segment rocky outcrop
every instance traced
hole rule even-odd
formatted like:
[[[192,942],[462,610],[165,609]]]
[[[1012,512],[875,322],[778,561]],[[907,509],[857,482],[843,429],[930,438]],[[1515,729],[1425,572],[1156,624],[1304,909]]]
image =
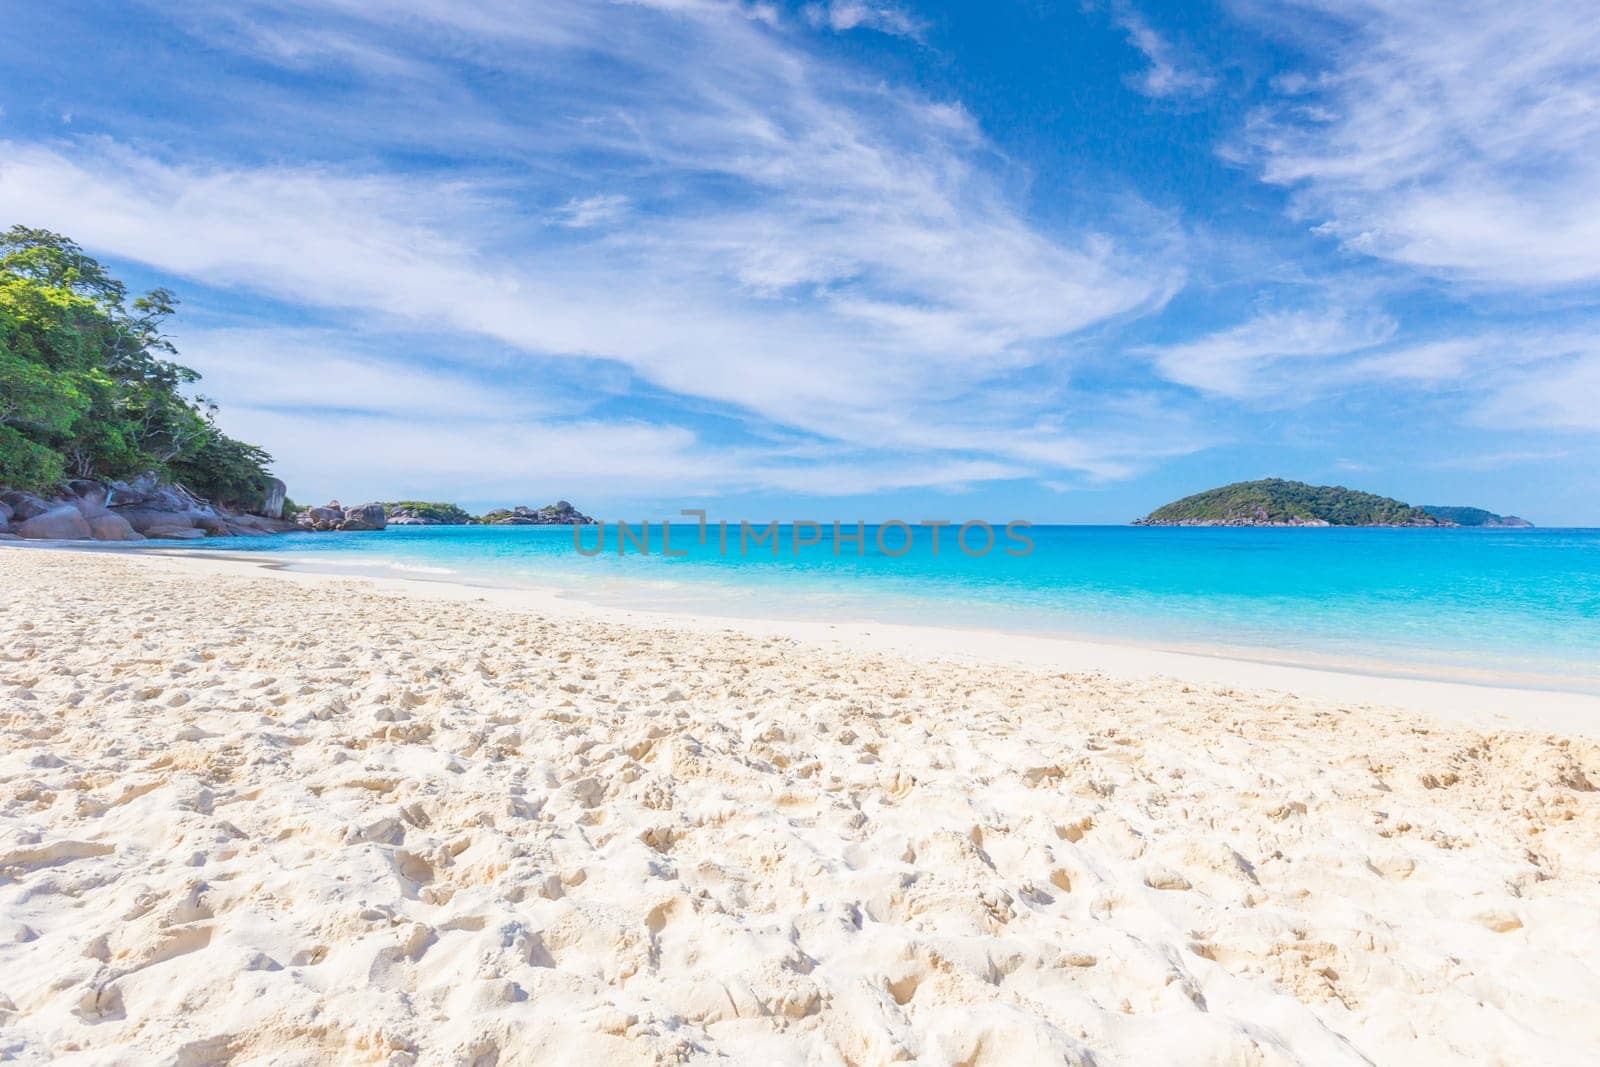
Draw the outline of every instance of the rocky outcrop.
[[[281,518],[286,504],[285,486],[275,478],[252,512],[240,512],[214,505],[149,472],[128,482],[74,479],[47,496],[29,492],[0,490],[0,541],[27,538],[91,539],[104,541],[181,540],[223,536],[249,536],[292,531],[341,532],[380,531],[391,525],[594,525],[597,521],[563,500],[539,508],[519,507],[495,510],[477,519],[455,504],[410,501],[344,506],[337,501],[301,510],[292,521]],[[31,522],[47,515],[53,516],[46,522]]]
[[[377,503],[368,503],[345,508],[336,499],[323,506],[307,508],[298,515],[296,521],[302,528],[320,532],[339,531],[354,532],[383,530],[388,525],[384,505]]]
[[[15,531],[21,538],[33,540],[85,540],[93,538],[91,527],[80,510],[70,503],[62,503],[52,509],[33,516],[15,526]]]
[[[385,502],[387,520],[390,525],[468,525],[476,521],[472,515],[454,503],[411,501]]]
[[[200,499],[181,486],[166,482],[151,472],[129,481],[70,480],[48,496],[22,491],[0,491],[0,537],[12,538],[89,540],[129,542],[147,539],[192,539],[209,536],[240,536],[283,532],[297,527],[279,519],[235,512]]]
[[[381,503],[368,503],[346,509],[344,522],[338,529],[349,531],[372,531],[383,530],[387,524],[385,509]]]
[[[320,507],[312,507],[302,510],[296,517],[296,523],[302,528],[318,531],[329,531],[337,529],[344,517],[344,510],[337,500]]]
[[[296,517],[296,524],[307,529],[320,531],[333,530],[343,521],[344,514],[343,507],[336,501],[332,501],[326,506],[305,508]]]
[[[175,525],[165,525],[157,524],[147,528],[144,536],[151,539],[184,540],[202,539],[207,536],[206,531],[200,528]]]
[[[197,497],[181,486],[163,481],[154,474],[145,474],[130,482],[112,482],[105,485],[104,509],[124,519],[135,532],[149,538],[166,539],[192,539],[202,536],[251,536],[294,529],[294,525],[219,508]],[[94,493],[74,487],[80,501],[93,501]]]
[[[562,500],[538,509],[531,509],[525,506],[492,511],[484,515],[480,521],[492,525],[594,525],[598,521],[578,511],[568,501]]]
[[[281,519],[287,498],[287,487],[281,479],[272,478],[269,484],[253,514],[270,519]]]
[[[1293,516],[1283,520],[1270,519],[1265,508],[1258,508],[1253,510],[1232,512],[1220,518],[1188,518],[1164,521],[1153,521],[1147,518],[1134,521],[1131,525],[1207,527],[1328,527],[1333,524],[1321,519]]]
[[[11,510],[12,514],[7,520],[8,523],[20,523],[49,511],[52,505],[37,495],[22,491],[8,491],[0,494],[0,501]]]
[[[108,511],[86,519],[90,529],[90,536],[99,541],[145,541],[145,536],[136,531],[124,517]]]

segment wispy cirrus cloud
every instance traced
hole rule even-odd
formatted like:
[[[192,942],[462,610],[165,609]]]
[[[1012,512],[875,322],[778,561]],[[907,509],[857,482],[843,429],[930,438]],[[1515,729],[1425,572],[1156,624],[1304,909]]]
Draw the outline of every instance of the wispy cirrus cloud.
[[[1572,434],[1592,434],[1600,430],[1600,336],[1592,329],[1574,329],[1527,327],[1488,330],[1475,335],[1398,348],[1366,358],[1350,369],[1352,374],[1371,379],[1445,385],[1462,400],[1458,413],[1463,421],[1482,430],[1538,431],[1551,441]],[[1569,449],[1549,446],[1540,451],[1548,458],[1568,455]],[[1500,455],[1530,456],[1526,449]]]
[[[771,3],[728,0],[242,0],[230,6],[135,4],[120,12],[144,59],[105,77],[66,77],[70,31],[98,33],[93,3],[0,37],[0,87],[14,112],[0,133],[0,220],[45,225],[192,297],[180,340],[230,421],[279,451],[291,481],[354,493],[363,463],[408,487],[483,484],[481,501],[568,469],[603,491],[873,493],[1009,481],[1106,489],[1180,455],[1257,435],[1332,437],[1376,411],[1428,410],[1427,428],[1491,456],[1533,452],[1529,437],[1586,435],[1597,280],[1594,35],[1572,3],[1518,14],[1479,4],[1232,0],[1220,18],[1246,13],[1260,40],[1197,9],[1172,18],[1134,0],[1034,6],[1018,15],[1110,60],[1054,71],[1051,37],[1023,44],[964,33],[967,11],[945,13],[935,51],[926,15],[894,0]],[[562,456],[576,434],[652,452],[636,470],[605,456]],[[1249,167],[1219,166],[1206,130],[1233,129],[1241,94],[1256,108],[1232,148]],[[392,454],[374,457],[362,434],[410,435]],[[1008,73],[961,100],[970,79],[999,59]],[[477,453],[498,467],[498,482],[471,469]],[[1252,79],[1263,58],[1287,74]]]
[[[1304,377],[1305,366],[1378,346],[1393,338],[1398,324],[1385,314],[1337,306],[1310,310],[1268,310],[1242,323],[1185,342],[1141,349],[1163,378],[1210,395],[1238,400],[1261,400],[1282,392]],[[1313,376],[1327,373],[1325,368],[1315,367]]]
[[[1266,312],[1240,324],[1185,343],[1140,349],[1164,378],[1210,396],[1251,406],[1272,408],[1325,406],[1329,397],[1359,391],[1377,391],[1422,403],[1450,398],[1442,413],[1473,431],[1537,432],[1547,438],[1600,431],[1600,410],[1593,398],[1600,395],[1600,337],[1582,326],[1521,324],[1418,340],[1403,337],[1396,321],[1381,313],[1331,308],[1313,311]],[[1470,453],[1505,461],[1483,459],[1484,468],[1537,458],[1560,458],[1571,454],[1570,448],[1551,445],[1533,451],[1524,447]]]
[[[1198,60],[1161,33],[1127,0],[1113,0],[1111,10],[1114,21],[1126,36],[1127,40],[1147,61],[1147,68],[1129,79],[1130,85],[1144,95],[1160,99],[1201,96],[1211,91],[1216,85],[1216,79]]]
[[[1302,69],[1277,80],[1283,98],[1259,109],[1245,137],[1245,155],[1259,165],[1264,180],[1294,190],[1296,212],[1352,250],[1394,261],[1432,275],[1484,285],[1515,287],[1593,285],[1600,277],[1600,91],[1600,19],[1584,0],[1554,0],[1531,7],[1480,0],[1409,3],[1396,0],[1298,0],[1285,4],[1244,6],[1256,19],[1305,44],[1311,57]]]
[[[225,327],[204,329],[182,328],[175,337],[187,364],[202,374],[203,393],[228,399],[228,407],[303,411],[315,417],[336,417],[342,414],[389,415],[413,419],[468,418],[506,419],[553,415],[556,406],[540,394],[492,384],[468,370],[396,355],[381,339],[354,339],[342,331],[306,328]]]
[[[812,26],[842,32],[863,28],[887,34],[920,40],[925,30],[924,23],[903,8],[893,4],[863,0],[826,0],[826,2],[808,3],[801,8],[802,15]]]
[[[92,249],[210,285],[230,287],[334,315],[382,318],[386,329],[439,330],[510,346],[534,356],[616,363],[657,391],[858,449],[922,452],[927,470],[1022,473],[1038,468],[1102,473],[1129,469],[1148,448],[1101,444],[1090,431],[1023,441],[1051,399],[1025,396],[1005,409],[970,402],[990,381],[1061,358],[1064,336],[1159,307],[1183,279],[1173,231],[1160,215],[1091,213],[1075,231],[1043,233],[1006,194],[982,131],[961,106],[890,87],[819,60],[772,14],[723,3],[550,4],[531,22],[512,4],[450,5],[417,0],[396,6],[345,0],[329,6],[262,0],[215,14],[186,12],[185,26],[211,43],[298,71],[311,55],[341,68],[338,125],[351,158],[257,164],[138,148],[104,138],[6,145],[0,157],[0,212],[72,233]],[[443,130],[437,151],[471,151],[471,166],[380,165],[391,150],[412,154],[390,98],[411,93],[449,102],[462,121]],[[308,88],[298,123],[321,123],[323,102]],[[363,131],[344,124],[350,110],[380,118]],[[286,102],[276,88],[259,105],[278,115]],[[233,87],[246,111],[255,100],[253,83]],[[835,4],[835,22],[864,17]]]
[[[630,203],[627,197],[613,194],[599,194],[569,200],[557,213],[557,219],[561,225],[580,229],[618,222],[627,212]]]
[[[1536,374],[1524,376],[1510,382],[1480,405],[1476,412],[1479,423],[1486,425],[1514,424],[1519,426],[1600,433],[1600,407],[1594,400],[1600,393],[1600,347],[1585,352],[1553,363]]]

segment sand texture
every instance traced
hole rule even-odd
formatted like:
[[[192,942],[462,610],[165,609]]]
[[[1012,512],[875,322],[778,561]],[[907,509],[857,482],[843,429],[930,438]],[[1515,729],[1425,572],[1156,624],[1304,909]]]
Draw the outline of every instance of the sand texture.
[[[1594,1064],[1600,1053],[1600,744],[1538,732],[1474,730],[1424,717],[1162,679],[1127,681],[1020,666],[938,663],[728,632],[544,615],[481,602],[397,597],[359,581],[201,574],[175,560],[0,548],[0,1055],[26,1063],[558,1063],[1033,1064]]]

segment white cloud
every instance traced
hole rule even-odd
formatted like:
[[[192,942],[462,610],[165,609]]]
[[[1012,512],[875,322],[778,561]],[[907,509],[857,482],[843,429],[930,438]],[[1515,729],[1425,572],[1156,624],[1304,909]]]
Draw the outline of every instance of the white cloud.
[[[615,420],[555,420],[353,414],[345,415],[239,407],[223,411],[224,428],[243,439],[269,442],[277,468],[303,503],[337,495],[344,501],[406,497],[455,500],[478,504],[545,503],[558,497],[692,502],[745,492],[774,490],[824,496],[866,495],[908,488],[950,489],[990,480],[1024,476],[1024,469],[994,461],[852,455],[836,460],[785,461],[784,457],[753,449],[710,446],[686,428]]]
[[[1355,389],[1412,390],[1416,396],[1449,397],[1449,413],[1474,430],[1580,432],[1600,430],[1600,334],[1581,325],[1562,328],[1530,326],[1489,328],[1469,336],[1449,336],[1423,341],[1391,341],[1378,328],[1365,334],[1359,325],[1343,338],[1338,327],[1330,323],[1325,331],[1312,328],[1304,336],[1305,354],[1324,358],[1273,364],[1252,379],[1255,389],[1273,389],[1276,396],[1305,405],[1331,392]],[[1489,455],[1525,456],[1527,450]],[[1240,394],[1260,398],[1267,392]]]
[[[1583,325],[1491,327],[1472,334],[1413,340],[1401,336],[1397,322],[1381,314],[1335,308],[1313,311],[1267,312],[1241,324],[1186,343],[1140,349],[1162,377],[1209,395],[1261,407],[1303,407],[1326,401],[1333,394],[1374,391],[1425,400],[1448,398],[1440,413],[1477,434],[1485,431],[1594,432],[1600,427],[1600,333]]]
[[[279,0],[238,7],[221,28],[192,22],[215,43],[289,65],[303,64],[307,47],[284,43],[288,22],[302,39],[328,20],[328,60],[346,62],[359,92],[340,111],[371,104],[371,130],[339,125],[362,163],[250,165],[190,157],[181,161],[100,139],[0,147],[0,214],[67,232],[95,251],[210,285],[231,287],[393,328],[455,335],[464,362],[482,337],[535,355],[617,362],[657,388],[855,447],[936,449],[928,463],[987,462],[1011,472],[1021,458],[1050,469],[1125,470],[1132,454],[1100,447],[1092,435],[1057,434],[1049,451],[1018,444],[1051,398],[1026,396],[975,415],[972,398],[998,377],[1059,358],[1063,336],[1159,306],[1181,282],[1182,268],[1164,220],[1125,216],[1060,237],[1041,234],[989,173],[994,159],[968,113],[824,65],[749,10],[715,3],[605,5],[553,2],[540,20],[508,17],[515,11],[410,0],[401,19],[392,5],[344,0],[328,9]],[[420,135],[472,140],[470,179],[370,167],[391,139],[419,136],[417,125],[383,121],[414,86],[419,100],[451,100],[460,125],[429,122]],[[975,453],[963,455],[914,429],[945,425]],[[495,78],[465,79],[455,65],[463,49]],[[504,90],[494,101],[476,97],[479,81]],[[322,115],[312,93],[300,122]]]
[[[1476,454],[1458,455],[1445,459],[1432,461],[1426,465],[1432,468],[1447,470],[1496,471],[1519,466],[1548,463],[1568,458],[1572,454],[1569,450],[1543,448],[1499,451]]]
[[[1470,415],[1477,424],[1488,427],[1513,427],[1553,431],[1600,432],[1600,347],[1600,341],[1591,335],[1572,339],[1564,345],[1551,341],[1547,350],[1556,356],[1514,375],[1492,375],[1493,387],[1487,390]]]
[[[1267,311],[1245,322],[1189,342],[1143,349],[1162,377],[1207,394],[1235,399],[1261,399],[1280,392],[1299,375],[1301,368],[1293,367],[1285,374],[1281,365],[1321,361],[1380,345],[1395,336],[1396,323],[1385,315],[1335,308],[1310,311]]]
[[[309,413],[354,413],[405,417],[502,419],[551,413],[554,408],[539,395],[528,396],[467,372],[403,358],[381,346],[359,346],[335,330],[249,328],[197,329],[179,328],[174,335],[184,363],[202,374],[197,391],[223,404],[228,411],[237,408],[300,409]]]
[[[587,197],[570,199],[558,213],[558,222],[564,226],[581,229],[616,222],[626,214],[629,202],[627,196],[599,194]]]
[[[802,8],[803,17],[814,27],[825,27],[835,32],[845,32],[859,28],[865,28],[895,36],[901,36],[920,40],[924,31],[923,23],[898,6],[884,3],[870,3],[863,0],[829,0],[825,3],[809,3]]]
[[[1126,35],[1128,42],[1143,55],[1149,64],[1148,68],[1130,80],[1131,86],[1144,95],[1156,98],[1168,98],[1205,95],[1215,86],[1215,78],[1201,67],[1197,60],[1187,55],[1160,33],[1128,2],[1117,0],[1112,5],[1113,18]]]
[[[944,233],[900,220],[857,218],[807,234],[802,224],[773,216],[666,221],[620,238],[523,257],[481,251],[494,235],[498,205],[473,190],[301,169],[227,170],[169,166],[115,146],[80,143],[73,152],[11,144],[0,162],[0,212],[74,234],[89,247],[211,284],[234,285],[311,306],[384,314],[415,327],[484,335],[538,353],[617,360],[673,391],[737,405],[783,424],[824,433],[881,410],[908,412],[1042,357],[1029,346],[1153,299],[1149,282],[1121,276],[1094,251],[1075,252],[1050,244],[1011,218],[951,219]],[[787,245],[796,259],[777,268],[756,258],[765,248]],[[864,273],[880,274],[899,293],[882,293],[852,284]],[[796,287],[825,290],[807,301],[784,295]]]
[[[1297,211],[1352,249],[1405,264],[1430,274],[1477,284],[1513,287],[1587,285],[1600,280],[1600,18],[1589,0],[1555,0],[1531,6],[1488,0],[1297,0],[1250,8],[1275,27],[1304,39],[1318,69],[1277,81],[1288,97],[1255,117],[1246,140],[1267,181],[1295,189]]]
[[[1450,338],[1404,346],[1363,357],[1350,363],[1346,369],[1346,377],[1355,380],[1376,380],[1415,383],[1425,385],[1448,385],[1462,380],[1470,375],[1493,342],[1492,337],[1481,336],[1469,338]]]

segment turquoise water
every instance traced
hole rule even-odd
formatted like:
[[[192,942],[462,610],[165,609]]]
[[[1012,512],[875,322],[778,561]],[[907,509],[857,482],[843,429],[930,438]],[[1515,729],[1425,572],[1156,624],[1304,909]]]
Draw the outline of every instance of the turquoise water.
[[[303,534],[204,542],[205,549],[268,554],[292,565],[506,586],[553,587],[584,599],[632,607],[707,612],[734,617],[793,617],[902,622],[1057,634],[1284,660],[1334,663],[1455,677],[1487,677],[1600,692],[1600,530],[1234,529],[1064,526],[1032,528],[1032,554],[1012,557],[1002,529],[990,554],[977,559],[958,551],[947,528],[935,556],[926,529],[918,529],[910,553],[893,557],[879,550],[869,525],[863,556],[848,544],[835,556],[831,537],[794,555],[791,528],[783,528],[780,555],[758,546],[741,558],[735,529],[726,557],[719,553],[714,525],[706,546],[696,544],[694,527],[674,525],[672,548],[689,550],[686,559],[661,556],[659,524],[653,527],[655,553],[617,555],[615,527],[608,525],[606,551],[591,559],[576,552],[570,527],[398,527],[377,533]],[[897,551],[903,534],[889,529],[885,544]],[[585,529],[585,547],[594,548],[596,530]],[[971,547],[981,547],[981,531],[972,532]]]

